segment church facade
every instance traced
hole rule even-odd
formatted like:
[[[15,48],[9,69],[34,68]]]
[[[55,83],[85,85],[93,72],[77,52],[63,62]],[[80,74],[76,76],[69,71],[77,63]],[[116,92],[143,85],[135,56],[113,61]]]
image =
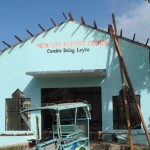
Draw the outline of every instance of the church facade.
[[[118,58],[112,38],[108,32],[86,25],[74,21],[68,20],[58,25],[46,30],[41,33],[15,45],[6,49],[0,53],[0,66],[1,70],[0,79],[0,99],[1,103],[0,116],[0,146],[24,143],[29,139],[35,138],[36,126],[36,116],[38,115],[39,121],[40,137],[44,137],[47,130],[51,126],[49,125],[50,119],[48,116],[47,112],[39,112],[36,114],[33,113],[27,116],[31,126],[30,130],[22,119],[19,113],[23,106],[39,106],[57,102],[63,100],[81,100],[86,101],[91,104],[91,111],[92,119],[90,123],[91,140],[93,137],[92,133],[96,133],[98,130],[104,132],[103,138],[106,140],[111,141],[112,139],[108,133],[128,133],[125,112],[123,101],[121,97],[122,89]],[[146,45],[118,36],[119,44],[126,66],[134,88],[147,127],[150,129],[150,116],[149,112],[150,98],[150,47]],[[137,111],[131,95],[129,103],[129,109],[134,143],[143,144],[148,144],[140,119],[137,114]]]

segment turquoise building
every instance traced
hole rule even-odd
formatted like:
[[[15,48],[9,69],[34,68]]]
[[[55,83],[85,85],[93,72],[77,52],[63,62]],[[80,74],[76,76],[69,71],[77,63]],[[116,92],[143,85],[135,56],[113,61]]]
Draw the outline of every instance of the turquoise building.
[[[1,103],[0,116],[0,146],[25,143],[29,139],[35,138],[36,128],[36,115],[39,119],[40,138],[44,138],[48,130],[51,130],[50,121],[51,123],[51,116],[46,111],[29,114],[26,114],[31,126],[31,129],[28,128],[20,116],[19,112],[23,107],[31,105],[34,106],[46,105],[48,103],[53,103],[62,100],[83,100],[88,101],[91,105],[92,109],[91,111],[92,119],[90,123],[90,138],[95,139],[94,134],[98,131],[104,132],[103,138],[108,141],[114,140],[111,135],[106,133],[128,133],[126,121],[124,106],[121,96],[122,90],[118,58],[112,38],[108,32],[75,21],[67,20],[39,34],[34,36],[31,34],[30,38],[4,50],[0,54],[0,99]],[[150,46],[119,36],[118,35],[119,45],[137,97],[139,101],[142,113],[148,130],[150,129],[150,115],[149,111],[150,101]],[[137,113],[133,100],[131,95],[129,104],[131,124],[134,144],[148,144],[142,125]]]

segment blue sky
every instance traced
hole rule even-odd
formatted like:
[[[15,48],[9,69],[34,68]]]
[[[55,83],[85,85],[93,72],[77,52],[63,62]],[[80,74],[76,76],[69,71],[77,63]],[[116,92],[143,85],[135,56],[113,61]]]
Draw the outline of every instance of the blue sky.
[[[123,29],[123,34],[132,38],[134,33],[137,33],[137,39],[143,42],[148,38],[150,38],[150,4],[145,0],[79,0],[23,0],[0,0],[0,50],[2,50],[7,47],[7,46],[2,43],[2,41],[5,41],[11,45],[13,45],[18,42],[14,37],[15,34],[23,40],[27,39],[30,36],[26,33],[26,29],[30,30],[33,34],[37,34],[42,31],[38,26],[39,23],[46,29],[50,28],[52,25],[49,18],[53,18],[57,25],[64,20],[62,13],[64,12],[68,18],[68,13],[71,12],[75,20],[79,22],[82,15],[84,17],[86,24],[93,25],[94,18],[95,19],[99,28],[103,29],[107,29],[108,24],[112,23],[111,16],[114,12],[116,17],[118,30]]]

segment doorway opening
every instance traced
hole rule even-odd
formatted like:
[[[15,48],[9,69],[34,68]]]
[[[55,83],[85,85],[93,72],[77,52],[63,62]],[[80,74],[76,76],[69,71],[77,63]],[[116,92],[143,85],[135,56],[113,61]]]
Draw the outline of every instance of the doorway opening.
[[[75,99],[87,101],[91,106],[91,117],[92,119],[90,121],[90,138],[92,139],[96,139],[97,131],[103,130],[102,129],[102,116],[101,97],[101,88],[99,87],[80,87],[76,88],[45,88],[41,89],[41,105],[45,105],[47,103],[55,103],[59,101],[66,100],[77,100]],[[52,117],[50,112],[46,110],[45,110],[41,112],[42,122],[41,120],[42,126],[42,138],[45,138],[49,132],[52,128],[51,123],[52,125]]]

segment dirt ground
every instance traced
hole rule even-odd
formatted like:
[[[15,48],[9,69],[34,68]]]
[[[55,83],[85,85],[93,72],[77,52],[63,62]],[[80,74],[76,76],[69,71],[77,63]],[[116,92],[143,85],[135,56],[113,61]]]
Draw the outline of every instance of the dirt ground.
[[[130,146],[125,144],[118,144],[114,143],[100,142],[92,142],[90,148],[91,146],[90,150],[130,150]],[[135,150],[150,150],[150,147],[148,146],[136,146],[135,144],[134,149]]]
[[[129,145],[121,144],[112,143],[102,142],[97,141],[95,142],[91,142],[90,145],[90,150],[130,150],[130,149]],[[24,144],[20,145],[16,145],[5,147],[0,147],[0,150],[28,150],[28,148],[27,144]],[[134,146],[134,150],[150,150],[150,147],[148,146]]]

